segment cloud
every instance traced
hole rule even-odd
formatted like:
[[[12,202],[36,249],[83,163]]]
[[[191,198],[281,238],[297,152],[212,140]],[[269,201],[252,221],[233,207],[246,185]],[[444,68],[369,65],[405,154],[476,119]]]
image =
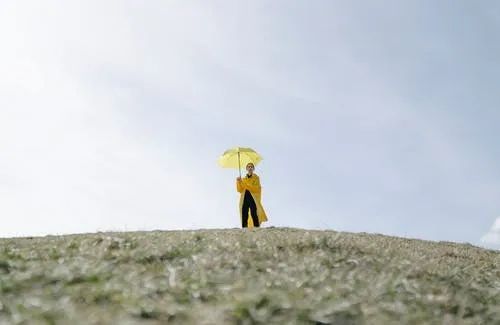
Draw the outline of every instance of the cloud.
[[[169,70],[169,74],[156,73],[148,64],[137,63],[148,54],[142,52],[140,37],[131,32],[130,17],[125,14],[98,16],[91,25],[85,19],[94,16],[93,6],[75,7],[57,5],[37,8],[36,2],[26,6],[11,2],[0,15],[0,36],[3,40],[0,58],[0,158],[0,216],[0,236],[37,235],[52,233],[89,232],[98,230],[175,229],[228,225],[223,216],[215,220],[210,217],[219,213],[222,200],[218,175],[207,176],[200,169],[195,150],[191,153],[179,139],[186,133],[178,122],[178,116],[168,106],[162,109],[166,114],[161,121],[164,139],[158,145],[146,124],[138,122],[142,108],[140,88],[149,81],[152,88],[162,85],[174,93],[176,89],[164,85],[175,85],[175,79],[183,74],[179,67],[184,54],[164,55],[162,69]],[[203,157],[215,165],[216,156]],[[111,25],[122,34],[115,34],[109,29]],[[196,199],[203,200],[203,204],[192,204]]]
[[[498,217],[494,222],[489,231],[481,238],[481,242],[489,247],[500,248],[500,217]]]
[[[196,173],[191,169],[188,160],[178,158],[179,146],[169,145],[169,152],[163,153],[152,146],[131,127],[130,116],[121,112],[120,106],[109,102],[107,98],[86,91],[85,87],[66,73],[51,74],[41,65],[33,64],[44,77],[41,82],[42,92],[32,85],[32,80],[24,90],[16,86],[17,93],[4,94],[0,102],[0,149],[3,157],[0,161],[0,194],[3,200],[0,208],[2,236],[12,235],[75,232],[116,229],[171,228],[190,227],[195,220],[187,218],[195,212],[191,206],[192,197],[203,197],[195,183]]]

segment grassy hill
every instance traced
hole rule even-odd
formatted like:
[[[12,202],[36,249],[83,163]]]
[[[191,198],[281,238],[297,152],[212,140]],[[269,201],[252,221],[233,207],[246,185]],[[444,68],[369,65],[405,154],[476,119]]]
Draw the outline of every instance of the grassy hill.
[[[500,324],[500,253],[462,244],[422,241],[367,234],[358,234],[283,228],[262,228],[248,231],[243,229],[104,233],[26,238],[0,239],[0,323],[133,324],[137,323],[222,324],[288,323],[301,324]]]

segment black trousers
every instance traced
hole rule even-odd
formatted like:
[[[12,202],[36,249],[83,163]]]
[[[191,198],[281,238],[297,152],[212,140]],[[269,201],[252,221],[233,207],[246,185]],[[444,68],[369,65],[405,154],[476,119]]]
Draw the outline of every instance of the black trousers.
[[[260,226],[258,217],[257,212],[257,207],[255,202],[252,196],[248,190],[245,191],[245,192],[243,204],[242,209],[242,227],[247,229],[248,225],[248,219],[249,209],[251,212],[251,214],[254,227],[258,227]]]

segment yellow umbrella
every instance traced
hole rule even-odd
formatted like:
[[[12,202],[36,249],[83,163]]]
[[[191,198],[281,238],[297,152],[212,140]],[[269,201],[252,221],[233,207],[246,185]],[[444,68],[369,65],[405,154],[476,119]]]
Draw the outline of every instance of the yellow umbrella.
[[[262,160],[262,157],[254,150],[250,148],[239,147],[235,147],[225,151],[218,161],[219,165],[224,168],[238,168],[241,178],[241,165],[245,166],[249,163],[256,165]]]

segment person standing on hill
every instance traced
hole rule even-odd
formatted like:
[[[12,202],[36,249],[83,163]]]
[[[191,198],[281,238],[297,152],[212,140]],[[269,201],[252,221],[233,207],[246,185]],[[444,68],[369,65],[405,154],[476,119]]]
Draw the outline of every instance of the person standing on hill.
[[[254,163],[248,163],[246,166],[247,173],[244,178],[238,177],[236,182],[237,190],[240,194],[240,213],[242,225],[242,228],[260,227],[261,223],[267,221],[267,216],[261,203],[261,193],[262,191],[259,176],[254,173],[255,167]],[[250,219],[251,223],[249,226],[249,220]]]

